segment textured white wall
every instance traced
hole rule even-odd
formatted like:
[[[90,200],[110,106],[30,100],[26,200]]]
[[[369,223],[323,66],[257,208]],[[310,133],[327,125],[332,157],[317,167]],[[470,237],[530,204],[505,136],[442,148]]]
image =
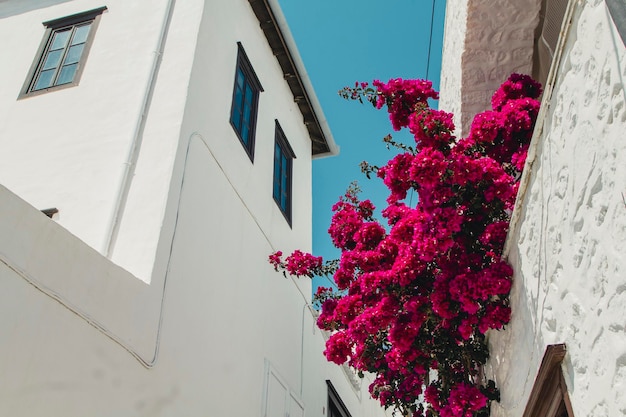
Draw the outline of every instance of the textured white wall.
[[[454,113],[458,135],[467,135],[472,119],[476,114],[491,108],[491,97],[494,91],[514,72],[530,74],[532,67],[532,59],[534,30],[537,25],[540,6],[540,0],[467,0],[451,0],[446,3],[446,17],[442,60],[440,109]]]
[[[551,99],[543,104],[548,113],[542,123],[543,133],[537,141],[537,157],[527,173],[531,179],[519,207],[519,222],[509,237],[511,247],[509,255],[515,269],[512,303],[513,317],[506,331],[490,333],[490,342],[492,353],[491,370],[502,392],[502,402],[493,406],[493,416],[521,416],[547,344],[566,343],[568,352],[563,362],[563,370],[575,416],[617,416],[626,413],[626,311],[626,169],[625,156],[626,107],[625,102],[626,50],[617,33],[603,1],[593,0],[578,3]]]
[[[457,131],[457,135],[461,135],[461,112],[462,102],[461,98],[462,82],[462,57],[464,49],[467,24],[467,8],[468,2],[465,0],[447,0],[446,5],[442,59],[440,82],[440,92],[439,109],[449,112],[454,114],[454,121]]]

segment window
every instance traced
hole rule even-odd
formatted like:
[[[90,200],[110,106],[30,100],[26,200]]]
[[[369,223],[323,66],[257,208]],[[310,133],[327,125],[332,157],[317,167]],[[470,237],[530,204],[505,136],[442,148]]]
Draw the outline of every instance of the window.
[[[548,345],[545,353],[527,404],[524,412],[523,417],[574,417],[573,411],[562,372],[561,365],[566,353],[566,347],[564,344]]]
[[[330,380],[327,380],[328,392],[328,412],[327,417],[351,417],[351,415],[347,409],[345,405],[337,393],[333,385]]]
[[[89,48],[94,36],[97,24],[100,16],[106,8],[105,7],[42,23],[47,29],[35,61],[32,66],[20,96],[45,92],[63,87],[77,85],[88,54]]]
[[[294,153],[286,139],[284,132],[276,119],[275,135],[274,158],[273,183],[273,197],[278,206],[290,225],[291,225],[292,179],[292,161],[295,157]]]
[[[259,93],[263,90],[241,44],[238,42],[238,54],[230,121],[249,157],[253,161],[254,153],[254,143]]]

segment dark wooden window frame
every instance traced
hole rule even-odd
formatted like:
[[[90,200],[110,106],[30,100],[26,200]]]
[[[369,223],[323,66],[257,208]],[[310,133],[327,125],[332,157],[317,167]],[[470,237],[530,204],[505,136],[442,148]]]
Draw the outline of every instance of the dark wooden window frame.
[[[278,206],[288,223],[291,227],[292,221],[292,203],[293,161],[296,157],[278,121],[279,120],[275,120],[275,139],[274,152],[273,175],[272,193],[274,200]],[[277,188],[277,181],[282,184],[281,166],[276,166],[278,165],[280,155],[285,157],[285,161],[287,165],[285,175],[287,178],[286,190],[281,186],[278,187],[278,196],[276,192]],[[285,208],[281,202],[281,194],[286,192],[286,197]],[[281,155],[276,152],[280,150]]]
[[[260,92],[264,91],[241,43],[237,42],[238,49],[237,62],[235,73],[230,116],[230,123],[251,161],[254,162],[254,157],[256,126]],[[240,122],[237,126],[233,121],[235,112],[237,111],[236,98],[238,73],[240,69],[244,76],[244,83],[246,83],[251,87],[253,96],[251,106],[251,114],[249,124],[248,138],[244,138],[241,133],[242,128],[244,108],[241,109]],[[245,103],[245,95],[242,99]]]
[[[566,353],[566,348],[565,344],[555,344],[547,347],[526,407],[524,412],[523,417],[574,417],[572,406],[570,401],[562,371],[561,365]]]
[[[39,47],[20,93],[18,99],[43,94],[48,92],[76,86],[78,85],[98,26],[101,15],[108,9],[104,6],[98,8],[42,23],[46,30]],[[75,73],[72,82],[59,85],[55,85],[38,90],[33,90],[34,84],[39,74],[44,63],[43,61],[52,40],[54,33],[64,28],[77,26],[91,21],[91,26]]]
[[[344,403],[339,396],[331,381],[330,380],[326,380],[328,391],[327,417],[351,417],[351,415]]]

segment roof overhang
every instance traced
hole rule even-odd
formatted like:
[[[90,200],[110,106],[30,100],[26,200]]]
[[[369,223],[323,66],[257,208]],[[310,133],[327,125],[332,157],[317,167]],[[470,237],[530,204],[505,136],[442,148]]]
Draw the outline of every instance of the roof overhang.
[[[248,0],[259,22],[271,49],[283,72],[284,78],[292,92],[294,100],[303,116],[312,144],[312,156],[317,157],[334,155],[338,154],[338,148],[335,143],[303,64],[285,18],[281,10],[277,0]]]

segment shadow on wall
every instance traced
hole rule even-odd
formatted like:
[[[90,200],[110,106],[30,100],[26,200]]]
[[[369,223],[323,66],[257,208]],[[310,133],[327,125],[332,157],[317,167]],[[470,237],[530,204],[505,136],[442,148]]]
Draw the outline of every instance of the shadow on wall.
[[[0,19],[1,19],[25,13],[34,10],[48,7],[71,1],[72,0],[22,0],[18,1],[4,0],[0,0]]]

